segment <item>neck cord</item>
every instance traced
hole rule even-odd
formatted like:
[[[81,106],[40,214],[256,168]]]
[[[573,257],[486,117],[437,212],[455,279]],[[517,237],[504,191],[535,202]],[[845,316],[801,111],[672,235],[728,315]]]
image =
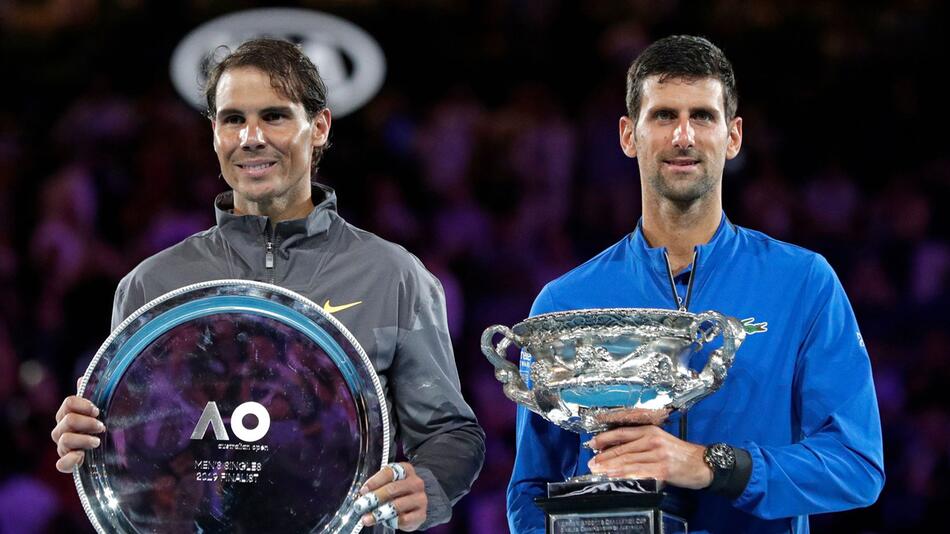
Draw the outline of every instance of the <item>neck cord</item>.
[[[698,250],[694,250],[692,265],[687,283],[687,288],[685,300],[681,300],[677,292],[673,273],[668,252],[664,253],[667,265],[669,280],[674,302],[680,312],[687,312],[691,297],[694,279],[697,268],[698,254]],[[688,436],[688,415],[686,410],[682,410],[679,422],[679,439],[687,442]]]
[[[687,283],[687,288],[685,300],[680,298],[677,291],[671,264],[669,258],[668,252],[663,253],[667,264],[669,281],[675,305],[679,311],[684,312],[688,311],[690,301],[693,287],[694,276],[697,270],[698,250],[694,250],[692,265]]]

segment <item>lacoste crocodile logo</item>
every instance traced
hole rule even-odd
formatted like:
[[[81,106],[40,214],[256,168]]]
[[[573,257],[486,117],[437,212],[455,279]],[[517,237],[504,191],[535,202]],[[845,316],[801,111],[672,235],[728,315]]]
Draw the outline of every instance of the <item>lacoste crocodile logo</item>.
[[[351,303],[335,306],[331,304],[330,299],[327,299],[323,306],[324,311],[331,314],[351,308],[358,305],[362,303],[362,301],[351,302]]]
[[[749,335],[763,333],[768,331],[768,323],[766,322],[755,323],[755,317],[752,317],[741,320],[744,327],[746,334]]]

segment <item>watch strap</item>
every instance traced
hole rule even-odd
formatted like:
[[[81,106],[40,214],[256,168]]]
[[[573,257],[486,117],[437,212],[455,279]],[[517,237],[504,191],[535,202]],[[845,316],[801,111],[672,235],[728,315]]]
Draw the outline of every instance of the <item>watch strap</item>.
[[[723,496],[731,500],[737,498],[744,492],[750,478],[752,470],[752,462],[750,453],[745,449],[733,447],[735,458],[735,463],[733,468],[726,473],[717,476],[715,468],[713,482],[709,487],[709,491]]]

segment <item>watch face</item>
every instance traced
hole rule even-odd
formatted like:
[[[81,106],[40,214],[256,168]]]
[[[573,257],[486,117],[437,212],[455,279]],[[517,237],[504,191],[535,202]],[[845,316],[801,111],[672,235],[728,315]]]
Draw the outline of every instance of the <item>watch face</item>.
[[[389,452],[389,425],[382,387],[365,352],[343,326],[306,298],[272,285],[244,281],[217,281],[181,288],[146,305],[119,326],[98,352],[83,378],[79,394],[97,404],[106,427],[100,447],[87,452],[84,464],[73,474],[81,500],[94,527],[100,532],[352,532],[361,527],[352,506],[359,487],[386,462]]]
[[[704,458],[711,468],[716,469],[731,469],[735,463],[735,453],[731,446],[722,443],[718,443],[708,447],[705,452]]]

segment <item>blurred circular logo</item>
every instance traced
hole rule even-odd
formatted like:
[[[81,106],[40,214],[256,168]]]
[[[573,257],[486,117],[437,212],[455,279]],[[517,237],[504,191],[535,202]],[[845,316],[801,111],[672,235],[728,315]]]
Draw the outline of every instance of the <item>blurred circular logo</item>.
[[[281,38],[298,44],[318,68],[321,76],[327,85],[329,106],[335,119],[341,117],[359,108],[377,93],[383,82],[385,71],[385,60],[381,47],[366,31],[342,18],[311,10],[288,8],[264,8],[243,11],[219,17],[200,26],[191,32],[178,44],[171,58],[170,73],[173,84],[181,96],[196,108],[202,110],[207,108],[202,90],[208,68],[221,54],[219,47],[225,46],[233,50],[243,42],[253,38],[266,37]]]

